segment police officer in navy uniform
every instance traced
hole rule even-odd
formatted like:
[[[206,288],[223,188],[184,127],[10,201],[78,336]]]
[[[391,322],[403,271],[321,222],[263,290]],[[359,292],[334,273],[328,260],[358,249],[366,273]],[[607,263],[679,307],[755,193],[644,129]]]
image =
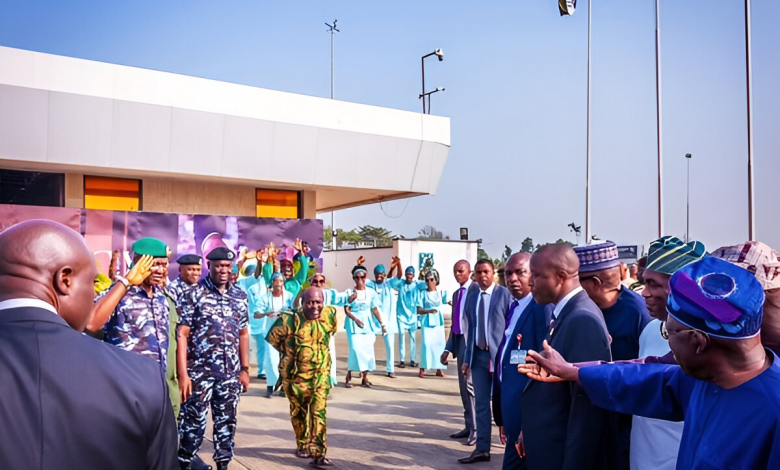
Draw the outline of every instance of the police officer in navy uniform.
[[[227,248],[217,247],[207,254],[209,276],[203,279],[186,294],[181,306],[177,339],[178,343],[178,366],[180,390],[183,402],[179,416],[179,434],[180,438],[179,461],[181,469],[190,469],[193,457],[201,445],[205,431],[208,408],[212,407],[214,424],[213,437],[215,449],[214,458],[218,470],[227,469],[233,454],[237,407],[240,393],[249,389],[248,328],[248,303],[246,294],[238,287],[229,281],[235,254]]]
[[[200,256],[193,254],[186,254],[181,256],[176,260],[179,265],[179,276],[168,285],[168,290],[173,296],[177,302],[177,307],[181,308],[181,303],[184,298],[185,293],[197,284],[201,276],[202,260]]]

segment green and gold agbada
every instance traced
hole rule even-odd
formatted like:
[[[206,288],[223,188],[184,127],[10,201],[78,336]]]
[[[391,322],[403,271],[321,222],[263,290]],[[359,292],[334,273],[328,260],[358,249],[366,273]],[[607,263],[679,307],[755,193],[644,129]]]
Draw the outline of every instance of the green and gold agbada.
[[[325,306],[317,320],[307,320],[301,308],[290,311],[282,311],[265,339],[280,353],[279,370],[283,388],[290,403],[291,419],[299,450],[306,450],[314,458],[324,456],[327,450],[326,439],[326,408],[327,398],[330,388],[329,374],[331,365],[329,342],[337,330],[336,309],[330,306]]]

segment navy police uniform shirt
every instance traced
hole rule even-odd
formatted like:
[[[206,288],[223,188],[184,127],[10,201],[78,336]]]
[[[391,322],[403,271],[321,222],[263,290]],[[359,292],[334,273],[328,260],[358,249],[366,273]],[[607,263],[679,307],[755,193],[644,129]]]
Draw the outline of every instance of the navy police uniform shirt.
[[[206,277],[185,294],[185,301],[181,302],[181,313],[179,324],[190,328],[188,343],[188,369],[205,377],[214,377],[224,379],[236,377],[240,371],[239,342],[239,331],[248,327],[248,303],[246,293],[234,284],[230,284],[224,293],[219,291],[213,284],[210,277]]]

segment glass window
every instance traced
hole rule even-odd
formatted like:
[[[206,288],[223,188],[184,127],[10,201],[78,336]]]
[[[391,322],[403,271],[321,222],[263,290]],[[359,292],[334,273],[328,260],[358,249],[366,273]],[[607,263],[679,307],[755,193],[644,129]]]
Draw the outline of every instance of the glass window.
[[[287,218],[294,219],[299,217],[299,192],[295,191],[256,189],[256,199],[257,217],[282,218]]]
[[[7,170],[0,170],[0,203],[7,204],[27,205],[57,207],[64,207],[64,174],[27,171]]]
[[[105,177],[91,176],[84,176],[84,200],[86,209],[92,209],[126,211],[136,211],[140,210],[140,193],[141,184],[140,180]]]

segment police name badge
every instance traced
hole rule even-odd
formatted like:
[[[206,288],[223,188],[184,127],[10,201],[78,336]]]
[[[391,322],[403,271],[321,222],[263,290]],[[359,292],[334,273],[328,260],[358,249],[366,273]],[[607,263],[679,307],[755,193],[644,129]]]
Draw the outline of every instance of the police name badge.
[[[510,365],[522,365],[526,363],[527,350],[521,350],[512,350],[510,357]]]

